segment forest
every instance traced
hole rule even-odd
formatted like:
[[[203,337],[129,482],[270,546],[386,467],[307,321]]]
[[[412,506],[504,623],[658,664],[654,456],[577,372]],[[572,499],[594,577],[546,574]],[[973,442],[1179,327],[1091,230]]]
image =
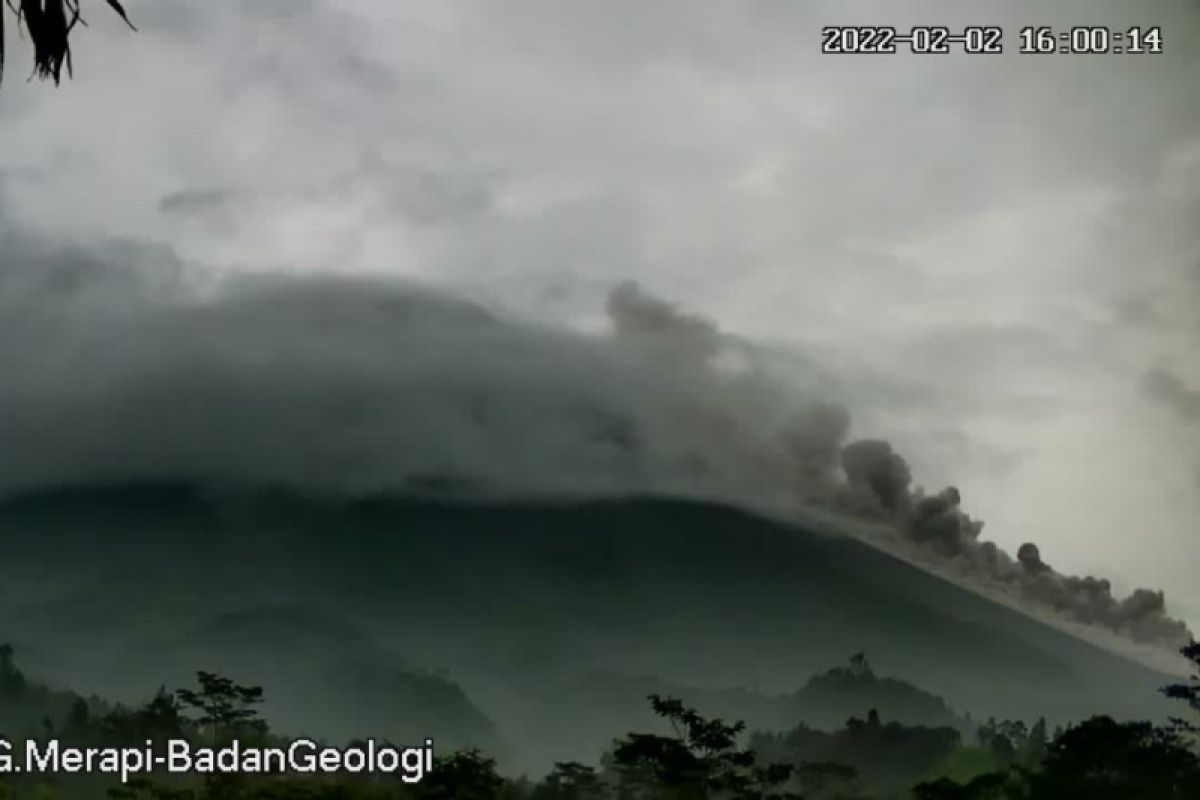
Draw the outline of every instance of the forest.
[[[435,753],[432,769],[417,782],[405,781],[399,772],[289,773],[286,769],[252,774],[220,771],[167,776],[150,769],[120,782],[115,774],[8,774],[1,798],[126,798],[130,800],[234,800],[238,798],[536,800],[898,800],[1035,800],[1064,798],[1170,800],[1200,797],[1200,675],[1162,687],[1161,692],[1179,703],[1180,715],[1163,724],[1116,720],[1105,714],[1049,730],[1046,721],[957,718],[936,698],[899,681],[876,676],[862,652],[845,665],[815,677],[804,687],[809,699],[851,696],[861,690],[866,702],[882,698],[924,707],[925,714],[946,715],[943,724],[906,724],[886,719],[873,707],[828,730],[801,724],[783,732],[748,731],[744,723],[709,716],[678,698],[650,694],[646,699],[662,726],[657,730],[615,734],[609,748],[596,759],[558,761],[547,775],[506,775],[493,756],[475,747]],[[22,673],[10,644],[0,648],[0,704],[11,763],[19,765],[26,741],[57,742],[63,748],[128,748],[180,739],[216,748],[238,741],[239,746],[285,748],[291,737],[272,728],[261,712],[265,689],[206,671],[197,671],[195,686],[158,690],[141,707],[129,707],[46,687]],[[1192,642],[1180,651],[1200,673],[1200,643]]]

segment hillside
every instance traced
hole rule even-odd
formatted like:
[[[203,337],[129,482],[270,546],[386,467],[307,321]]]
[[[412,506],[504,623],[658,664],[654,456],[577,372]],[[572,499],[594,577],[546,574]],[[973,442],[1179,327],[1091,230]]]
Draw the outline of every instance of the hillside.
[[[879,672],[938,695],[960,714],[1064,720],[1104,712],[1122,716],[1162,716],[1157,689],[1167,678],[1023,616],[850,539],[819,535],[722,506],[651,499],[571,504],[487,504],[396,498],[346,504],[318,503],[281,495],[246,497],[172,486],[54,493],[9,502],[0,509],[6,593],[2,624],[32,670],[58,684],[119,699],[137,697],[200,668],[231,669],[240,680],[280,686],[275,696],[296,699],[323,685],[330,726],[338,733],[382,724],[381,713],[402,716],[423,692],[415,677],[389,678],[389,674],[444,676],[466,692],[454,717],[455,737],[484,716],[494,722],[506,746],[523,764],[599,751],[615,731],[645,720],[622,720],[624,704],[589,674],[639,675],[700,691],[741,692],[746,698],[796,693],[812,675],[865,650]],[[319,726],[322,719],[277,701],[272,717]],[[379,712],[379,697],[406,694],[409,699]],[[442,725],[432,711],[416,718],[421,724]],[[794,706],[804,715],[803,691]]]

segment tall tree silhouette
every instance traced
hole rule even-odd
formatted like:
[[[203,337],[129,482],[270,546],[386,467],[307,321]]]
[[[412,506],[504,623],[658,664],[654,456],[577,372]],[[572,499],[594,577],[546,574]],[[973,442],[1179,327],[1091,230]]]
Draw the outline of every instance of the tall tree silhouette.
[[[80,0],[5,0],[5,4],[14,15],[18,32],[23,28],[27,31],[34,50],[34,67],[33,74],[42,79],[52,79],[56,85],[60,84],[63,67],[66,67],[68,78],[72,75],[70,37],[77,24],[87,26],[81,14]],[[4,8],[0,7],[0,83],[4,74],[6,34],[5,26],[6,16]],[[119,0],[104,0],[107,4],[131,29],[136,30]]]
[[[196,721],[202,729],[208,728],[215,744],[221,736],[234,737],[246,733],[264,733],[268,728],[255,706],[263,702],[263,689],[257,686],[243,686],[235,683],[230,679],[207,671],[197,671],[198,689],[181,688],[176,691],[176,696],[182,706],[198,711],[200,715]]]
[[[744,722],[728,724],[719,719],[706,719],[677,699],[649,695],[654,714],[667,720],[675,731],[673,736],[632,733],[614,743],[613,762],[620,779],[619,797],[649,797],[676,800],[706,800],[715,796],[734,800],[800,800],[800,795],[782,788],[791,780],[794,770],[793,765],[778,763],[759,766],[754,751],[737,747],[737,738],[744,730]]]
[[[1200,736],[1200,642],[1193,640],[1187,645],[1181,648],[1180,652],[1191,664],[1195,671],[1187,682],[1172,684],[1164,687],[1160,690],[1167,696],[1185,702],[1197,716],[1196,721],[1180,718],[1173,718],[1172,722],[1177,731],[1188,733],[1194,736]]]

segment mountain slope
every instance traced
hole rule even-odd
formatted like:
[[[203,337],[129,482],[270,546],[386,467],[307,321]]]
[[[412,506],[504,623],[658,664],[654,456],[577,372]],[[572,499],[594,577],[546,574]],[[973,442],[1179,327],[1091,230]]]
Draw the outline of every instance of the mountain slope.
[[[318,503],[283,495],[233,496],[177,486],[51,493],[12,501],[0,508],[8,592],[2,623],[34,658],[35,671],[85,691],[128,696],[179,674],[181,657],[237,665],[242,681],[296,685],[305,675],[333,668],[313,651],[393,652],[403,663],[446,672],[499,727],[509,747],[541,756],[588,756],[625,728],[614,698],[578,690],[581,678],[596,671],[659,677],[668,684],[780,694],[795,692],[811,675],[864,650],[880,672],[934,692],[961,713],[1061,720],[1105,711],[1120,716],[1161,715],[1164,705],[1155,690],[1166,677],[1034,621],[851,539],[820,535],[718,505],[650,499],[578,503],[467,503],[398,497],[346,504]],[[218,629],[247,630],[245,611],[270,606],[270,636],[217,634]],[[286,608],[314,610],[313,627],[284,612]]]

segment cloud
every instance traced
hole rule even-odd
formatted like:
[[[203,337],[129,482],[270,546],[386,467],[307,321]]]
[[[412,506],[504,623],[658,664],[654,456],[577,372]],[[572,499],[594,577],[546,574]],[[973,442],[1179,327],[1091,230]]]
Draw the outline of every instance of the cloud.
[[[230,197],[230,191],[217,188],[208,189],[185,189],[169,193],[163,196],[159,203],[159,210],[165,214],[190,213],[201,212],[222,206]]]
[[[738,362],[731,340],[772,341],[771,358],[754,367],[809,401],[789,417],[722,361],[717,384],[757,398],[771,419],[728,450],[780,454],[758,442],[792,425],[809,475],[801,484],[820,486],[847,440],[882,436],[930,486],[954,484],[1009,552],[1034,538],[1064,572],[1120,574],[1135,584],[1161,585],[1196,608],[1196,435],[1178,415],[1157,414],[1143,383],[1148,366],[1159,365],[1195,387],[1189,364],[1200,347],[1197,148],[1200,139],[1200,53],[1180,44],[1200,28],[1195,2],[1167,0],[1151,20],[1118,3],[974,5],[914,2],[728,4],[707,0],[655,4],[460,0],[255,2],[163,0],[129,7],[141,34],[99,13],[77,39],[75,81],[59,90],[11,80],[0,94],[0,169],[9,175],[8,214],[64,247],[112,238],[163,241],[184,261],[250,272],[331,273],[364,276],[402,277],[486,304],[501,320],[555,331],[608,331],[607,292],[627,278],[652,297],[669,297],[721,331],[722,359]],[[820,27],[829,24],[930,24],[958,25],[1003,24],[1008,52],[1000,57],[835,58],[819,53]],[[1153,57],[1032,59],[1015,52],[1016,30],[1032,21],[1069,27],[1086,18],[1093,25],[1162,24],[1167,50]],[[602,415],[598,474],[630,462],[616,442],[643,440],[649,433]],[[697,474],[712,474],[715,445],[692,444],[679,459]],[[225,194],[221,203],[187,205],[215,189]],[[625,337],[619,353],[654,351]]]
[[[1156,368],[1148,372],[1145,379],[1145,390],[1155,399],[1176,413],[1183,421],[1193,423],[1200,422],[1200,389],[1192,389],[1177,375],[1164,369]]]
[[[155,249],[143,254],[118,247],[95,255],[9,232],[5,234],[6,260],[0,273],[0,365],[7,383],[0,409],[0,492],[25,492],[64,484],[183,480],[352,496],[397,491],[434,477],[494,494],[686,493],[752,499],[788,489],[787,448],[805,448],[794,426],[786,448],[779,433],[811,401],[788,395],[751,367],[717,371],[710,363],[720,332],[627,285],[613,292],[610,308],[616,332],[609,338],[589,337],[504,318],[477,304],[390,279],[244,275],[216,281]],[[157,258],[153,271],[140,264]]]
[[[887,522],[932,554],[978,570],[978,577],[1015,585],[1023,596],[1078,621],[1099,624],[1141,640],[1175,644],[1187,629],[1167,616],[1162,594],[1141,590],[1118,602],[1106,582],[1062,576],[1042,564],[1035,547],[1023,547],[1015,563],[993,544],[977,541],[982,525],[963,513],[955,487],[931,496],[913,488],[909,464],[884,440],[847,441],[851,417],[828,393],[800,390],[773,377],[769,352],[626,282],[608,294],[609,333],[590,336],[507,317],[480,304],[396,279],[327,276],[239,275],[215,279],[160,248],[118,242],[92,253],[10,230],[0,232],[7,256],[0,272],[0,367],[7,388],[0,400],[0,494],[13,495],[69,486],[177,482],[246,490],[279,489],[331,499],[441,490],[491,497],[659,494],[715,499],[768,510],[814,506]]]

